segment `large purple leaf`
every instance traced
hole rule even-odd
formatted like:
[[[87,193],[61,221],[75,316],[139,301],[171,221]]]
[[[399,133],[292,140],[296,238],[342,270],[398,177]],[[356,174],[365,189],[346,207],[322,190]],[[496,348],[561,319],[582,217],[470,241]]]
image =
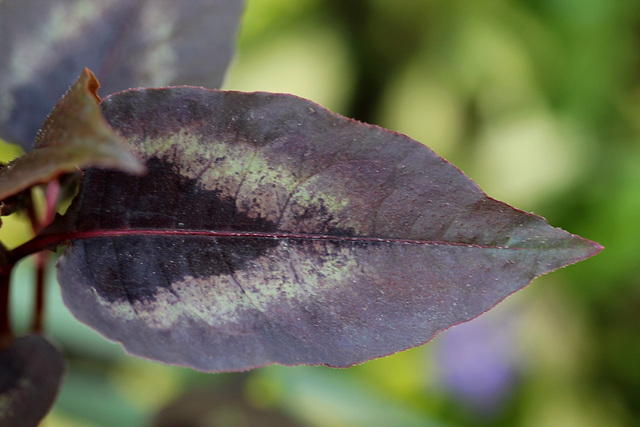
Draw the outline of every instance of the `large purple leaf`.
[[[426,147],[405,136],[338,116],[311,102],[289,95],[210,91],[188,87],[129,91],[106,98],[101,106],[108,121],[149,169],[147,176],[133,177],[114,171],[87,170],[80,193],[65,216],[59,219],[49,232],[65,233],[71,244],[60,259],[58,275],[66,305],[81,320],[122,344],[133,354],[208,371],[242,370],[271,363],[316,364],[343,367],[424,343],[444,329],[479,315],[541,274],[597,254],[601,246],[548,225],[545,220],[489,198],[460,171]]]
[[[96,1],[74,0],[2,0],[0,4],[0,130],[1,138],[30,148],[37,131],[47,115],[84,67],[93,69],[101,82],[103,93],[109,94],[132,87],[188,84],[219,88],[232,54],[233,41],[243,6],[244,0],[193,0],[185,1],[163,0],[104,0]]]
[[[58,349],[44,338],[36,334],[14,339],[10,346],[0,350],[0,425],[4,426],[37,427],[52,406],[59,389],[64,371],[64,358]]]

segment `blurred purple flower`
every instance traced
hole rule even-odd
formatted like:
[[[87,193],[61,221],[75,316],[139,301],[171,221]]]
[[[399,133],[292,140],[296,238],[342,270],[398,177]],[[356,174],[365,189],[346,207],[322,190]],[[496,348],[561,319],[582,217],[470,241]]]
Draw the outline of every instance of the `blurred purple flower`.
[[[490,416],[500,412],[516,384],[519,369],[516,345],[512,328],[511,316],[500,313],[497,318],[494,312],[464,324],[459,325],[442,334],[435,349],[435,359],[440,385],[455,397],[462,404],[479,415]]]

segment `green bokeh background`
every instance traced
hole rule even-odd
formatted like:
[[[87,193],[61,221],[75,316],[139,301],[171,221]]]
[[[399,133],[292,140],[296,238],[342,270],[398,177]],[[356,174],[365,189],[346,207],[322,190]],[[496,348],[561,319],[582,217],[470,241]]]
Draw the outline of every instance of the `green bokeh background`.
[[[178,426],[447,426],[640,426],[640,108],[640,2],[630,0],[249,0],[241,31],[237,56],[224,84],[226,89],[286,92],[309,98],[338,113],[404,133],[422,142],[459,167],[493,197],[548,218],[550,223],[603,244],[607,248],[597,257],[535,280],[532,285],[472,322],[452,328],[424,346],[342,371],[316,367],[268,367],[242,374],[207,375],[129,357],[121,349],[75,321],[62,304],[52,275],[47,312],[50,335],[62,344],[69,359],[69,372],[60,397],[45,426],[150,426],[155,413],[182,394],[190,393],[159,418],[167,422],[178,413],[201,422],[164,424]],[[28,260],[15,272],[14,314],[19,329],[25,330],[30,309],[31,267]],[[11,246],[27,236],[27,228],[19,218],[8,218],[0,234],[2,241]],[[483,391],[483,376],[495,371],[505,373],[498,392]],[[17,154],[11,147],[2,146],[4,160]]]

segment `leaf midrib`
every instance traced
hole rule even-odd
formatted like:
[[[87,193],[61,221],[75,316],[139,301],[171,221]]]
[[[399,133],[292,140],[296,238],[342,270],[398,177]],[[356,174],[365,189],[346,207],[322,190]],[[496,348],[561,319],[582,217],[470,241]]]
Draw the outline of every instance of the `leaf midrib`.
[[[325,234],[274,232],[230,231],[195,230],[181,229],[177,230],[173,229],[112,229],[108,230],[101,230],[79,231],[46,234],[35,239],[48,246],[74,240],[81,240],[95,238],[138,236],[191,236],[237,238],[250,238],[285,240],[320,240],[346,242],[371,242],[428,245],[439,245],[502,249],[532,249],[509,246],[488,245],[454,242],[437,241],[420,239],[392,238],[369,236],[340,236]]]
[[[46,249],[54,250],[60,245],[66,242],[96,238],[102,238],[136,236],[167,236],[172,237],[189,236],[260,239],[289,240],[315,240],[345,242],[378,243],[391,243],[412,245],[449,246],[465,247],[480,249],[494,249],[515,251],[524,250],[561,250],[570,249],[570,247],[524,247],[489,245],[399,238],[391,238],[364,236],[338,236],[334,235],[276,232],[229,231],[157,229],[127,229],[115,230],[106,230],[75,231],[67,232],[45,232],[9,252],[10,265],[14,265],[20,259]],[[598,245],[592,249],[594,253],[599,252],[603,247]],[[585,254],[584,258],[588,258],[590,254]]]

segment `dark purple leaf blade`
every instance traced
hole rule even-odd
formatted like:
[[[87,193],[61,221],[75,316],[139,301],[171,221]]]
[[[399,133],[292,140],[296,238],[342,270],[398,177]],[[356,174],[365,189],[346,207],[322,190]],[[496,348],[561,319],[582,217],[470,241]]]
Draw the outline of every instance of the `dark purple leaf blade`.
[[[78,318],[139,356],[209,371],[241,370],[271,363],[346,366],[422,344],[447,327],[474,318],[541,274],[595,255],[601,246],[548,225],[545,220],[489,198],[455,167],[408,137],[338,116],[308,101],[288,95],[210,91],[192,87],[129,91],[104,99],[102,106],[106,118],[150,170],[146,176],[133,177],[114,171],[87,170],[80,193],[70,208],[49,230],[51,239],[68,239],[71,243],[59,263],[58,275],[66,304]]]
[[[119,169],[131,173],[144,173],[145,167],[127,149],[103,118],[98,104],[100,100],[97,95],[98,83],[92,72],[85,68],[77,80],[60,100],[46,120],[35,141],[36,148],[11,162],[0,170],[0,201],[38,184],[49,182],[65,173],[73,173],[90,166]]]
[[[219,88],[232,55],[233,41],[244,4],[244,0],[190,0],[186,2],[167,0],[144,1],[140,0],[105,0],[88,2],[79,0],[2,0],[0,4],[0,103],[0,137],[30,148],[37,131],[49,112],[83,68],[87,67],[95,71],[103,86],[102,93],[107,94],[133,87],[178,85],[187,84]]]
[[[58,349],[43,337],[36,335],[31,335],[15,339],[9,347],[0,350],[0,425],[5,426],[37,427],[41,421],[51,408],[59,390],[65,368],[64,358]]]

